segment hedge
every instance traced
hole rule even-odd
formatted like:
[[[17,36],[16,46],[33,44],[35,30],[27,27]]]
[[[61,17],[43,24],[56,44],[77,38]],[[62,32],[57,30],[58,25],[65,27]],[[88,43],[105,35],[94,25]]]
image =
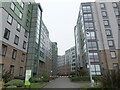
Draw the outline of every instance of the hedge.
[[[14,79],[10,81],[5,84],[5,86],[11,86],[22,87],[24,84],[23,80],[15,79]]]

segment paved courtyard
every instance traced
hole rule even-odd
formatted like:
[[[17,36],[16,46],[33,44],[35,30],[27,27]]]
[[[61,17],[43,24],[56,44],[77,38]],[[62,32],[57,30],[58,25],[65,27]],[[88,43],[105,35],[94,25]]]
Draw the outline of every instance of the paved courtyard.
[[[80,88],[80,82],[71,82],[69,78],[67,77],[60,77],[56,79],[49,82],[44,88]]]

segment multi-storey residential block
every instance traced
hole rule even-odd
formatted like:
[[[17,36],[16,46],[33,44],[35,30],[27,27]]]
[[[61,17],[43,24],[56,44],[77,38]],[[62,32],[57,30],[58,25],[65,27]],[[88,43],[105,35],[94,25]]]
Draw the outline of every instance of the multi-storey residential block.
[[[119,2],[115,1],[111,2],[112,1],[106,2],[97,1],[95,2],[91,2],[81,3],[81,5],[78,17],[77,23],[75,27],[75,39],[76,49],[77,55],[76,53],[77,59],[78,63],[79,61],[78,68],[83,69],[87,68],[89,59],[90,61],[91,67],[91,71],[93,75],[101,75],[101,72],[105,70],[111,70],[117,68],[118,68],[119,57],[118,54],[120,51],[119,43],[118,41],[119,39],[120,27],[120,13],[118,9],[119,5]]]
[[[75,50],[75,46],[73,47],[69,48],[71,49],[66,50],[64,55],[60,56],[58,56],[58,74],[61,75],[66,75],[75,74],[76,72],[76,57]]]
[[[57,64],[58,56],[58,52],[57,43],[56,42],[52,42],[52,75],[56,75],[57,73]]]
[[[5,1],[0,2],[0,22],[1,20],[0,26],[1,32],[0,37],[0,41],[2,45],[1,54],[2,58],[0,62],[0,66],[1,68],[0,72],[7,71],[11,71],[9,72],[15,76],[24,76],[26,60],[26,57],[28,45],[29,36],[30,20],[29,22],[30,18],[28,12],[28,11],[31,12],[31,9],[29,8],[28,7],[30,3],[34,3],[34,0],[27,0],[30,2],[23,2],[20,0],[18,1],[20,2],[3,2]]]
[[[40,70],[39,71],[40,75],[47,75],[47,76],[51,75],[52,67],[52,43],[49,37],[49,32],[43,21],[42,22],[41,34],[40,47],[40,57],[41,61]]]
[[[66,66],[65,55],[61,55],[63,56],[58,56],[57,69],[57,74],[60,75],[66,75],[67,73],[66,69],[67,71]]]
[[[75,47],[71,47],[71,48],[65,51],[65,56],[66,64],[69,66],[67,68],[69,72],[69,75],[71,73],[75,73],[76,69],[76,58],[75,51]]]
[[[27,2],[23,2],[19,0],[19,2],[4,2],[0,3],[0,15],[1,15],[0,19],[2,22],[0,23],[0,27],[2,31],[2,33],[0,33],[0,44],[2,44],[0,64],[0,75],[2,75],[3,70],[8,71],[15,76],[24,76],[25,74],[25,70],[28,69],[32,70],[32,76],[36,76],[45,75],[45,74],[49,76],[51,73],[52,67],[52,43],[49,37],[49,32],[47,29],[47,28],[42,20],[42,11],[43,11],[41,6],[40,3],[35,3],[34,0],[27,0]],[[53,48],[55,50],[54,55],[58,55],[57,54],[57,49],[55,48]],[[53,57],[56,58],[55,56]]]

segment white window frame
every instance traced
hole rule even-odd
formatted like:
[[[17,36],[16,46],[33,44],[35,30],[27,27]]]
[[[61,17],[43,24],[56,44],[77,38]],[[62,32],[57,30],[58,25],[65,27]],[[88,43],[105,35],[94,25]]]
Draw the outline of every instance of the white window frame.
[[[17,50],[13,49],[12,55],[12,59],[16,59],[17,54]]]
[[[12,1],[10,7],[14,12],[15,8],[15,5]]]
[[[12,24],[13,20],[13,17],[12,16],[8,14],[7,22],[10,24]]]
[[[14,43],[14,44],[18,45],[19,41],[19,37],[16,35],[15,34]]]
[[[114,41],[112,40],[108,40],[108,45],[111,46],[109,47],[114,46]]]
[[[111,57],[112,58],[116,58],[116,52],[114,51],[110,51]]]

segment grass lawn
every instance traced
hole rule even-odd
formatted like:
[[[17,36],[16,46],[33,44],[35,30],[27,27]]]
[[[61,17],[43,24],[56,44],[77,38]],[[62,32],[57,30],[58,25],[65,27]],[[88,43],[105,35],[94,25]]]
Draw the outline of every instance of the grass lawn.
[[[93,87],[91,87],[91,84],[89,83],[84,83],[86,84],[81,84],[80,87],[81,88],[100,88],[100,83],[99,83],[96,85],[95,83]]]

